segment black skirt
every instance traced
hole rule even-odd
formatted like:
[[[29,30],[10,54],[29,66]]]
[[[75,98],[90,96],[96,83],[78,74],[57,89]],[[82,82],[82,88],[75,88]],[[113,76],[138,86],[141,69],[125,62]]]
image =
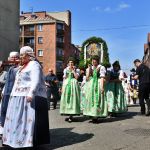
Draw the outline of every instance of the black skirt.
[[[48,108],[47,99],[39,96],[36,96],[34,100],[33,102],[32,100],[31,107],[33,107],[35,110],[35,126],[34,130],[33,145],[36,146],[40,145],[49,144],[50,142],[49,125]]]

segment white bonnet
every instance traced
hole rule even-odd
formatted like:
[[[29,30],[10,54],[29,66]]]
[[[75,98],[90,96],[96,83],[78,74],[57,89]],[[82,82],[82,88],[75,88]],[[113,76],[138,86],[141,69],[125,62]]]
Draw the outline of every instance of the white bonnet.
[[[1,60],[0,63],[0,68],[2,66],[3,62]]]
[[[12,52],[10,52],[9,57],[19,57],[19,53],[14,51]]]
[[[20,49],[20,54],[28,54],[33,57],[35,57],[34,54],[33,49],[29,46],[25,46]]]

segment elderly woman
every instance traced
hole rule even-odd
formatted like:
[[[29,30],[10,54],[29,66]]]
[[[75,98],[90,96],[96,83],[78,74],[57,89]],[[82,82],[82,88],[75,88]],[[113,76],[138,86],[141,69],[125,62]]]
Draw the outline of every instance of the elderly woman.
[[[1,125],[3,128],[4,124],[6,115],[8,104],[9,98],[14,84],[16,73],[19,68],[18,66],[19,62],[19,53],[17,52],[10,52],[9,56],[8,61],[12,62],[13,64],[9,69],[7,73],[5,85],[2,92],[2,98],[1,113]]]
[[[48,144],[49,142],[49,134],[48,113],[48,109],[46,95],[46,88],[44,82],[44,78],[40,64],[32,59],[33,57],[33,49],[28,46],[26,46],[20,49],[20,55],[21,63],[22,67],[18,70],[13,88],[10,97],[6,116],[3,133],[3,144],[14,148],[35,147],[42,144]]]
[[[6,80],[6,77],[7,73],[8,72],[4,71],[4,66],[2,62],[0,62],[0,101],[1,99],[1,93],[5,84]]]

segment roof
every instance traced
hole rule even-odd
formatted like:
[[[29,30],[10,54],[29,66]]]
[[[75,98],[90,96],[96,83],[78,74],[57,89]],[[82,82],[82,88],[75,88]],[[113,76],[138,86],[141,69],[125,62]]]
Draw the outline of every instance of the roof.
[[[71,13],[68,9],[67,11],[63,11],[59,12],[61,11],[57,12],[48,12],[47,14],[53,17],[58,20],[64,21],[67,25],[71,25]]]
[[[26,16],[27,13],[25,13],[21,15],[20,18],[24,17],[24,19],[20,19],[20,25],[35,24],[41,24],[54,23],[56,22],[63,23],[65,22],[57,19],[56,19],[53,17],[47,14],[45,15],[47,16],[38,16],[38,14],[34,13],[36,14],[33,14]]]

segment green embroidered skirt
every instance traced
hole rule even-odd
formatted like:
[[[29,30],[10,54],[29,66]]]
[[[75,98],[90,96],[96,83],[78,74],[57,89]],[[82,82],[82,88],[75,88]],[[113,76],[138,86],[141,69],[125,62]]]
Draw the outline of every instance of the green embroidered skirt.
[[[78,82],[75,78],[72,78],[70,82],[69,79],[65,79],[63,83],[62,90],[62,92],[60,104],[60,114],[68,115],[72,114],[70,115],[79,115],[80,113],[80,88]],[[69,90],[67,89],[70,88]]]
[[[86,82],[85,87],[82,89],[84,89],[84,93],[81,98],[82,98],[81,100],[83,111],[83,115],[97,117],[107,117],[108,114],[107,107],[106,95],[104,91],[104,94],[101,94],[100,83],[100,79],[98,79],[98,83],[96,86],[96,83],[95,83],[93,78],[90,78],[90,80]]]
[[[121,113],[126,112],[127,110],[127,103],[126,99],[125,92],[121,83],[115,83],[111,82],[113,83],[107,83],[106,86],[106,92],[108,107],[108,112]]]

